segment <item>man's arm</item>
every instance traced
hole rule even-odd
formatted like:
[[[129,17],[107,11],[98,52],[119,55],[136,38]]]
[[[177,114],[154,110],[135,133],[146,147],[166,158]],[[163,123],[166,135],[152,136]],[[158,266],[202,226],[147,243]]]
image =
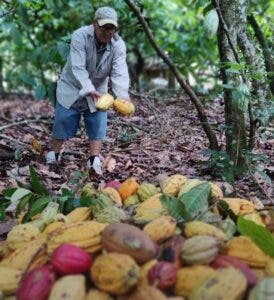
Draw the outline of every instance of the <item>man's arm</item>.
[[[128,95],[129,85],[129,77],[128,68],[126,60],[126,49],[125,45],[123,41],[120,41],[120,45],[115,49],[115,51],[113,59],[113,64],[111,70],[110,77],[112,90],[116,97],[125,99],[129,99],[129,93]]]
[[[71,42],[70,51],[71,64],[72,72],[76,80],[81,87],[81,91],[80,89],[79,94],[80,97],[84,97],[91,94],[92,95],[95,102],[100,95],[96,90],[92,82],[89,77],[89,74],[86,68],[86,56],[87,54],[85,48],[84,40],[79,33],[75,32],[72,36]]]

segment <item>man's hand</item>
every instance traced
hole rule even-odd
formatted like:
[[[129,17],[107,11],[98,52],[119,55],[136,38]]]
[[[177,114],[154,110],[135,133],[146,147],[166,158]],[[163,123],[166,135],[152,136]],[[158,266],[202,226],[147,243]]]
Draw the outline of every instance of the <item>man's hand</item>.
[[[102,96],[102,94],[96,91],[91,92],[90,94],[92,97],[95,103],[99,100],[98,99]]]

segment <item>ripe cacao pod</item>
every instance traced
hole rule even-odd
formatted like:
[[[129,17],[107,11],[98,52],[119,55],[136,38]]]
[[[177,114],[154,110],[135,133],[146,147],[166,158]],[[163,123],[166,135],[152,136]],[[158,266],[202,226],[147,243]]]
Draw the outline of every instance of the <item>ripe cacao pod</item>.
[[[139,185],[134,177],[130,177],[123,182],[122,183],[119,188],[118,191],[123,201],[130,196],[136,193],[138,189]]]
[[[186,237],[191,237],[199,235],[207,235],[212,236],[222,241],[223,240],[225,239],[225,234],[223,231],[216,227],[210,224],[200,221],[192,221],[186,223],[184,229],[184,233]]]
[[[181,187],[188,179],[187,177],[180,174],[176,174],[164,179],[164,180],[161,185],[162,187],[163,193],[169,196],[177,196],[179,192]]]
[[[105,111],[106,110],[112,107],[113,105],[114,100],[113,96],[109,94],[105,94],[100,97],[99,98],[95,104],[95,106],[97,109]]]
[[[222,300],[236,300],[243,299],[243,297],[247,287],[247,283],[246,279],[242,273],[238,270],[232,267],[228,267],[226,268],[220,269],[216,271],[196,289],[190,294],[189,300],[211,300],[215,299]]]
[[[181,254],[182,256],[183,262],[184,262],[189,265],[209,264],[210,262],[214,260],[218,253],[220,244],[218,240],[215,238],[211,236],[205,235],[199,235],[185,240],[184,244],[183,245]]]
[[[163,292],[156,288],[157,287],[146,285],[138,285],[131,293],[118,299],[119,300],[167,300],[167,299]]]
[[[133,103],[131,101],[122,99],[115,99],[113,104],[116,111],[124,116],[127,116],[133,114],[135,111],[135,107]]]
[[[127,224],[117,223],[108,225],[102,232],[102,247],[109,252],[116,252],[130,255],[138,264],[142,264],[154,258],[157,254],[157,247],[155,243],[140,229],[135,226]]]
[[[51,289],[56,279],[56,277],[52,266],[47,265],[35,269],[26,274],[23,278],[17,291],[16,295],[16,299],[21,300],[31,300],[35,299],[44,300],[48,299]]]
[[[161,242],[166,240],[171,237],[175,234],[177,222],[176,221],[173,217],[169,216],[162,216],[147,224],[143,229],[143,230],[153,241],[157,242]]]
[[[181,252],[181,250],[185,239],[180,235],[175,235],[160,245],[158,259],[161,261],[165,261],[173,263],[178,270],[182,265]]]
[[[91,208],[87,207],[78,207],[76,208],[70,212],[67,216],[72,223],[83,221],[86,221],[90,219],[91,217]]]
[[[163,291],[169,290],[175,285],[176,281],[177,270],[175,266],[171,263],[167,262],[159,262],[150,268],[150,269],[147,276],[148,276],[148,281],[150,285],[154,285],[159,289]]]
[[[57,280],[53,286],[49,296],[48,300],[58,300],[56,299],[69,300],[75,299],[80,300],[85,300],[86,290],[86,279],[84,275],[80,274],[76,275],[68,275],[64,276]]]
[[[94,288],[91,288],[88,292],[87,296],[86,296],[85,300],[114,300],[114,298],[110,295],[104,292]]]
[[[107,183],[106,183],[105,187],[108,188],[106,187],[111,187],[117,189],[119,188],[121,184],[119,180],[115,180],[111,181]]]
[[[194,265],[196,266],[184,267],[179,269],[177,273],[177,277],[176,284],[174,290],[175,295],[180,296],[188,297],[191,293],[193,291],[198,288],[201,284],[215,272],[214,269],[208,266],[202,265]]]
[[[148,183],[142,183],[138,188],[137,193],[141,201],[144,201],[150,197],[160,192],[159,187],[158,189],[155,185]]]
[[[1,265],[0,270],[0,290],[5,294],[3,295],[8,295],[13,294],[16,290],[23,274],[23,272],[14,268],[8,267],[2,267]]]
[[[138,283],[139,277],[139,268],[135,261],[129,255],[117,253],[109,253],[105,254],[102,254],[96,257],[94,262],[91,268],[91,276],[92,280],[97,288],[110,294],[119,295],[127,293],[131,289]]]
[[[118,191],[113,187],[107,187],[103,189],[102,192],[103,193],[105,194],[113,200],[118,206],[122,206],[122,200],[120,195]]]
[[[63,275],[83,273],[88,272],[92,263],[92,259],[91,255],[84,250],[77,246],[69,244],[62,244],[54,250],[52,254],[51,261],[55,271],[59,274]]]
[[[247,264],[240,260],[235,257],[230,256],[226,255],[218,255],[211,264],[212,267],[216,269],[223,268],[231,266],[237,269],[243,273],[246,278],[249,287],[251,287],[255,286],[258,280],[255,274],[252,270]]]

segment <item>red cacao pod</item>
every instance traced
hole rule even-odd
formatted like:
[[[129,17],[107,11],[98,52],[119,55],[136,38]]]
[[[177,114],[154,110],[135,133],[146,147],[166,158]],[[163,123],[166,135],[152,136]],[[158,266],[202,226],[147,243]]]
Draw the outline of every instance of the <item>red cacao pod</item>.
[[[148,281],[150,285],[154,285],[159,289],[163,291],[164,291],[168,290],[174,286],[176,282],[177,270],[173,263],[165,262],[158,262],[150,269],[147,276],[148,276]]]
[[[241,271],[246,278],[249,287],[251,287],[255,286],[258,280],[255,274],[252,270],[246,263],[235,257],[227,255],[218,255],[215,259],[211,264],[212,267],[216,269],[232,266]]]
[[[56,279],[56,274],[55,276],[54,270],[52,266],[47,265],[32,270],[23,277],[16,294],[16,300],[32,300],[37,299],[42,300],[46,300]]]
[[[76,274],[88,272],[91,266],[92,258],[90,254],[81,248],[77,246],[69,244],[62,244],[54,250],[52,254],[51,261],[55,271],[59,274],[63,275],[72,274]]]
[[[111,182],[106,183],[105,187],[111,187],[117,189],[119,188],[121,184],[120,181],[116,180],[112,180],[114,181],[109,181]]]
[[[182,268],[181,252],[182,246],[184,242],[184,238],[179,235],[175,235],[160,245],[159,253],[158,258],[159,261],[166,261],[174,264],[174,265],[178,270],[181,266]]]

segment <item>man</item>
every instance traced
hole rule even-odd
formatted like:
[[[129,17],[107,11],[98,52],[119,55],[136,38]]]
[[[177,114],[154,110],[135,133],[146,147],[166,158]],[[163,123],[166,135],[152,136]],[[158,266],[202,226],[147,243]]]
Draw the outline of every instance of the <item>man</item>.
[[[109,79],[112,92],[117,98],[129,99],[128,91],[129,87],[129,78],[128,69],[126,61],[126,50],[125,43],[116,32],[118,24],[116,11],[109,7],[101,7],[95,12],[95,16],[92,25],[82,27],[75,31],[72,36],[70,48],[70,52],[57,84],[56,96],[57,100],[55,110],[55,120],[53,128],[52,151],[48,152],[46,156],[47,163],[54,163],[60,159],[60,152],[63,142],[68,139],[74,137],[78,129],[81,115],[83,115],[85,126],[89,139],[89,155],[87,166],[98,174],[102,174],[101,163],[99,156],[102,146],[102,141],[105,139],[107,127],[107,113],[102,111],[97,111],[95,104],[100,96],[108,92]]]

